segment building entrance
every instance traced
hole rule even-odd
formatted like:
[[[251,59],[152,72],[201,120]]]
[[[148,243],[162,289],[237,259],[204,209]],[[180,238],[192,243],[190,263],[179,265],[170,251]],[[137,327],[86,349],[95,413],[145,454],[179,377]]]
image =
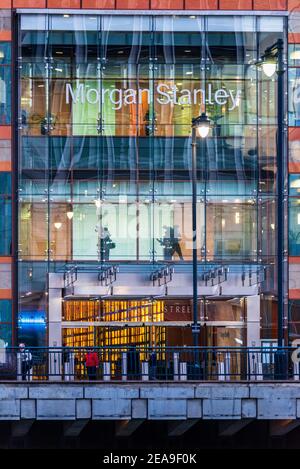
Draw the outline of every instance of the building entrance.
[[[145,299],[87,300],[76,299],[63,302],[62,323],[62,344],[68,346],[75,347],[98,346],[96,347],[119,346],[173,347],[182,346],[192,346],[193,342],[191,329],[192,317],[192,300],[188,298],[172,299]],[[246,345],[247,307],[247,302],[245,298],[237,299],[230,298],[221,300],[203,299],[199,300],[198,320],[201,326],[199,345],[211,347],[239,346]]]

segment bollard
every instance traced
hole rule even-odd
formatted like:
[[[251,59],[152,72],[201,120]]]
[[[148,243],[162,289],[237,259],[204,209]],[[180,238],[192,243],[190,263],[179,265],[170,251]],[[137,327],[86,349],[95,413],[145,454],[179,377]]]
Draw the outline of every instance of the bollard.
[[[225,369],[224,362],[218,362],[218,380],[221,381],[225,381]]]
[[[179,353],[175,352],[174,352],[173,356],[174,364],[174,381],[178,381],[179,379]]]
[[[128,353],[124,352],[122,354],[122,362],[121,360],[122,365],[121,372],[122,376],[122,380],[125,381],[127,380],[127,354]]]
[[[104,362],[103,365],[103,380],[106,381],[110,381],[111,379],[111,363],[109,362]]]
[[[180,374],[180,381],[186,381],[187,379],[187,363],[185,362],[181,362],[180,364],[179,362]]]
[[[257,371],[256,380],[260,380],[259,381],[263,380],[263,371],[262,364],[263,363],[259,362],[257,364]]]
[[[73,381],[75,377],[75,357],[74,353],[69,353],[68,361],[64,363],[64,380],[67,381]]]
[[[257,368],[257,355],[252,352],[249,356],[250,358],[248,366],[249,366],[249,371],[248,371],[250,378],[250,380],[256,380]]]
[[[149,363],[147,362],[142,362],[142,381],[148,381],[149,379]]]
[[[251,353],[249,365],[250,380],[256,381],[259,380],[263,380],[263,368],[262,364],[261,359],[262,358],[260,354],[257,354]]]
[[[61,371],[61,364],[62,354],[59,352],[54,351],[56,350],[49,350],[48,360],[49,378],[48,376],[49,381],[60,381],[62,380]]]
[[[294,380],[299,380],[299,363],[294,362],[293,371],[294,372],[293,377]]]
[[[17,357],[17,380],[22,380],[21,369],[21,356],[18,352]]]
[[[4,365],[4,363],[5,365],[7,360],[6,353],[6,347],[0,347],[0,364]],[[1,343],[1,339],[0,341]]]
[[[226,381],[230,381],[231,377],[230,376],[230,364],[231,366],[230,359],[230,355],[231,354],[227,353],[225,355],[224,369],[225,373],[225,379]]]

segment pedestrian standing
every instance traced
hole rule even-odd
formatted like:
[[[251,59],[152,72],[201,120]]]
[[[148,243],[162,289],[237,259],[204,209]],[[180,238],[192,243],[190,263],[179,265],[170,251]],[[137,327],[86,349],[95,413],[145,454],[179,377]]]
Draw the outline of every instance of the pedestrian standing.
[[[97,369],[99,365],[99,360],[98,355],[93,348],[89,349],[85,357],[85,362],[87,371],[88,379],[91,380],[96,380]]]

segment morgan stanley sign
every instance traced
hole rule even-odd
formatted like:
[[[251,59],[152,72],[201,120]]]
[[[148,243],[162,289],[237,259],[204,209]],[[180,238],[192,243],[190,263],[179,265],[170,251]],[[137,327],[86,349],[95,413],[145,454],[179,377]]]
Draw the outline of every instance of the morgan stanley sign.
[[[239,106],[242,94],[242,90],[235,90],[223,88],[213,90],[212,84],[208,82],[207,89],[201,88],[191,90],[187,89],[178,90],[177,86],[171,86],[164,83],[160,83],[155,88],[154,93],[156,102],[161,105],[195,105],[205,103],[212,105],[228,105],[229,112]],[[87,103],[92,105],[103,103],[109,100],[114,110],[120,110],[123,106],[130,105],[141,104],[147,102],[150,104],[153,100],[153,91],[145,88],[132,89],[134,88],[94,88],[84,83],[78,83],[73,87],[71,83],[66,83],[66,104],[71,102],[81,104]]]

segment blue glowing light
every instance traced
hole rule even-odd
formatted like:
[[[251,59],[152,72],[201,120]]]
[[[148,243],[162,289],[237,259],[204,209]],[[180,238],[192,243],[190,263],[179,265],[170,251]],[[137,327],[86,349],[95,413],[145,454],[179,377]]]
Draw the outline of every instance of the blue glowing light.
[[[45,318],[45,312],[43,311],[28,311],[24,312],[21,312],[18,319],[18,323],[20,324],[36,325],[40,324],[44,325],[46,321]]]

